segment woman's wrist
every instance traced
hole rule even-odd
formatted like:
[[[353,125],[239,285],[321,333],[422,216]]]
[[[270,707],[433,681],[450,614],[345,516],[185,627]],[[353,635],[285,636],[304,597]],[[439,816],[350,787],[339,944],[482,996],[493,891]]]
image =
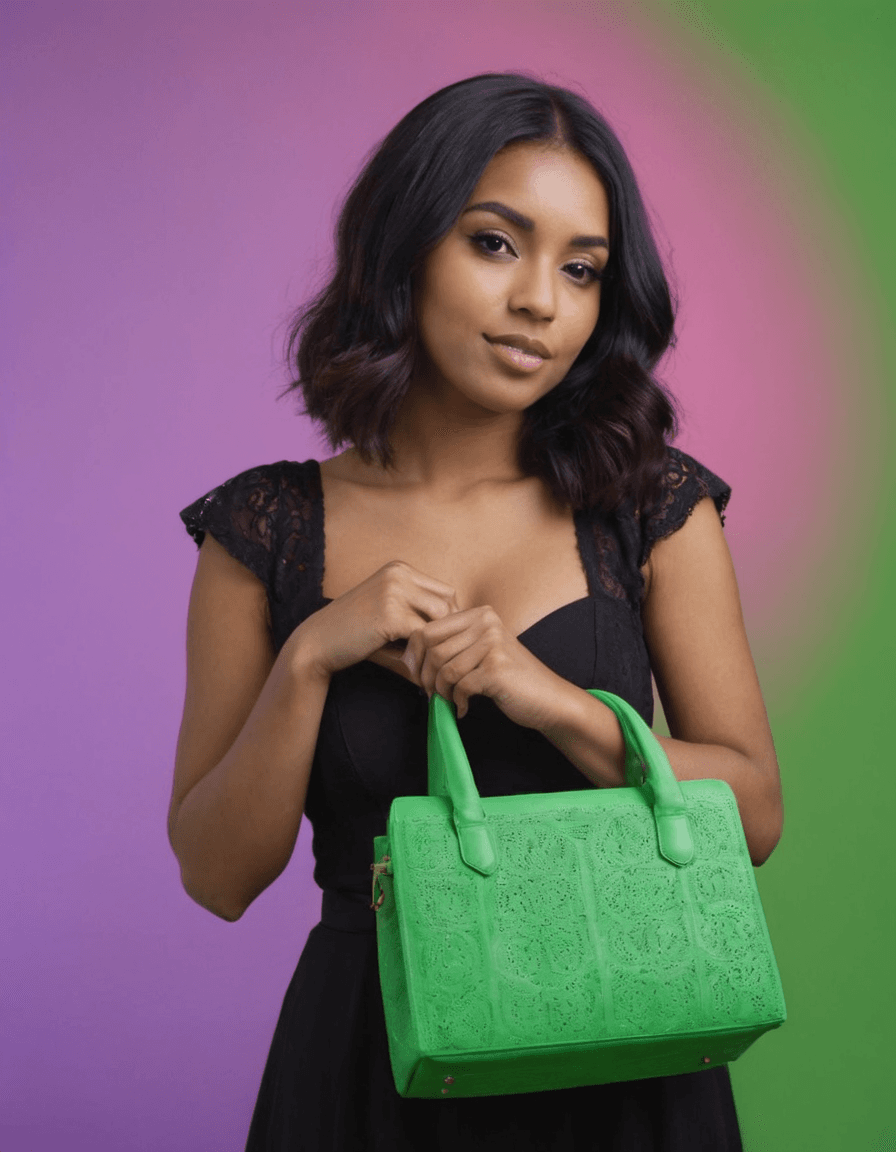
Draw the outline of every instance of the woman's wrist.
[[[283,653],[285,657],[286,666],[291,676],[305,682],[310,680],[328,686],[333,673],[327,666],[322,652],[317,644],[316,630],[313,623],[313,617],[308,617],[291,634],[284,645]]]
[[[625,742],[619,722],[614,712],[601,701],[586,691],[566,681],[566,686],[558,695],[558,707],[556,716],[551,723],[541,728],[542,734],[598,787],[617,787],[625,784]]]

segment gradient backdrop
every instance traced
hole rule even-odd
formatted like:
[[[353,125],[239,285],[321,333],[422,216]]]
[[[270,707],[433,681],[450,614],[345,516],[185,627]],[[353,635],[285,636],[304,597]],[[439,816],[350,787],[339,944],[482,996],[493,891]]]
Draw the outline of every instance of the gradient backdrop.
[[[279,359],[289,313],[326,277],[335,210],[369,151],[404,113],[434,89],[477,72],[523,69],[585,93],[608,117],[631,154],[681,299],[679,347],[663,370],[687,410],[679,443],[734,486],[726,527],[784,775],[787,822],[783,843],[758,875],[791,1017],[732,1068],[748,1152],[884,1152],[896,1138],[884,1094],[892,1086],[891,867],[888,660],[892,647],[893,502],[889,452],[893,389],[893,78],[896,34],[888,3],[554,2],[499,0],[244,3],[2,2],[5,188],[2,470],[4,726],[0,831],[0,1152],[240,1152],[280,1001],[321,901],[313,883],[307,822],[289,868],[235,926],[217,920],[185,897],[164,830],[184,676],[184,619],[196,552],[176,513],[208,488],[255,463],[327,455],[309,424],[275,396],[285,381]]]

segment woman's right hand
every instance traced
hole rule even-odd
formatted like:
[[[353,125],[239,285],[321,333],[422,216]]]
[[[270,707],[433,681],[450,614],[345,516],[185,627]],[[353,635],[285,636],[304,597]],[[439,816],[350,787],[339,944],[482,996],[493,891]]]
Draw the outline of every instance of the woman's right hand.
[[[301,647],[305,656],[322,676],[330,677],[334,673],[367,658],[412,680],[409,669],[400,659],[410,635],[423,624],[446,616],[460,610],[454,589],[443,582],[422,573],[405,562],[396,560],[386,564],[357,586],[318,610],[299,625],[287,642]]]

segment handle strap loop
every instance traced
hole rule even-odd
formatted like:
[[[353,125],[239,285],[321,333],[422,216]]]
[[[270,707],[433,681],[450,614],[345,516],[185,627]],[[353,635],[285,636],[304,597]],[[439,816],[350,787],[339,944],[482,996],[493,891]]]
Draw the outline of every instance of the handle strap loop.
[[[449,799],[462,860],[466,865],[483,875],[491,875],[498,865],[494,834],[488,823],[458,729],[454,705],[434,692],[429,705],[427,746],[428,760],[428,793]],[[664,750],[640,715],[624,699],[603,690],[589,689],[590,694],[598,698],[614,712],[619,720],[626,746],[625,772],[628,786],[639,788],[653,811],[660,854],[673,865],[684,866],[694,858],[693,836],[685,799]]]

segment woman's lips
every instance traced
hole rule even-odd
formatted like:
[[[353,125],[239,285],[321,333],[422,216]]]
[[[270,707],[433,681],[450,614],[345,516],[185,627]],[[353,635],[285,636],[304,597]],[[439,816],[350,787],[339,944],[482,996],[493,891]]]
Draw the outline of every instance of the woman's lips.
[[[523,352],[516,348],[495,341],[487,340],[490,346],[504,363],[508,363],[519,369],[526,371],[534,371],[544,363],[544,357]]]

